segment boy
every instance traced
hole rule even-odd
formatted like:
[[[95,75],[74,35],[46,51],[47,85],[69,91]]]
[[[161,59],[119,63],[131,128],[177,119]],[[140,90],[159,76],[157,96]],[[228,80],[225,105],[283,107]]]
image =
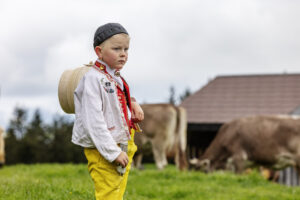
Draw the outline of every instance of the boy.
[[[143,120],[144,116],[143,111],[135,99],[130,97],[129,87],[125,81],[120,75],[120,71],[127,61],[130,37],[124,27],[117,23],[109,23],[99,27],[95,33],[93,46],[98,58],[93,67],[84,75],[74,93],[75,115],[76,117],[73,130],[72,142],[85,148],[84,150],[88,163],[88,168],[95,185],[95,195],[97,200],[121,200],[125,191],[129,171],[133,156],[137,148],[133,141],[134,137],[135,127],[133,122],[137,122]]]

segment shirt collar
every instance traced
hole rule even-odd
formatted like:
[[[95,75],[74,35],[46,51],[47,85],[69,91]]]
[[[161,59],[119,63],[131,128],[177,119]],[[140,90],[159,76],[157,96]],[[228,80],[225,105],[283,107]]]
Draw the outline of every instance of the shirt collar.
[[[121,78],[122,77],[116,76],[115,77],[115,72],[116,70],[109,67],[110,66],[106,64],[106,63],[99,59],[97,59],[97,61],[104,65],[105,65],[107,73],[109,73],[114,80],[118,83],[122,90],[123,90],[123,82]]]

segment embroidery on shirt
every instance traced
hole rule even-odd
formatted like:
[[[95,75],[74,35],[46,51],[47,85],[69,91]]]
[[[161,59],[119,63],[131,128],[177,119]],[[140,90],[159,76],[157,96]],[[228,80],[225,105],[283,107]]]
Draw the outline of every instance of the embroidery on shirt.
[[[107,81],[106,81],[103,77],[100,81],[104,89],[107,93],[114,93],[115,90],[112,88],[112,86],[111,82]]]

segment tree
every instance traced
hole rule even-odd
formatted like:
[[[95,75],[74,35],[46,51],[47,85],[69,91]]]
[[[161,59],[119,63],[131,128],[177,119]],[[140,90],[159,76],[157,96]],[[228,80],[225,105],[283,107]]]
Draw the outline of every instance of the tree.
[[[175,105],[176,103],[175,94],[175,90],[174,86],[171,86],[169,91],[170,91],[169,103]]]
[[[188,87],[184,90],[183,94],[179,95],[178,99],[177,97],[176,99],[176,94],[174,86],[171,86],[169,90],[169,94],[170,94],[168,103],[175,105],[178,103],[178,104],[182,103],[184,99],[185,99],[192,94],[191,93],[191,92],[189,88]]]
[[[180,101],[182,104],[183,100],[184,100],[191,95],[191,92],[189,88],[186,88],[183,94],[181,95],[180,96]]]
[[[45,126],[42,121],[41,114],[38,108],[34,113],[33,117],[29,124],[26,127],[26,132],[22,140],[21,141],[20,148],[23,150],[18,153],[21,155],[21,162],[24,163],[48,162],[49,162],[49,158],[48,145],[49,147],[48,137],[45,130]]]
[[[25,126],[27,119],[27,111],[24,109],[17,107],[14,109],[13,118],[10,122],[9,127],[7,133],[8,131],[8,135],[12,134],[13,135],[17,138],[19,139],[23,137],[24,137],[25,131]]]
[[[17,107],[14,110],[13,117],[6,132],[7,132],[7,136],[5,139],[6,164],[13,164],[18,163],[21,158],[21,155],[19,155],[21,143],[20,141],[24,136],[27,117],[27,111],[24,109]]]
[[[66,118],[61,116],[57,116],[53,121],[52,125],[48,127],[50,132],[53,134],[53,139],[51,143],[50,150],[51,153],[50,162],[57,162],[61,163],[70,162],[78,163],[82,162],[86,162],[86,160],[83,152],[83,148],[71,143],[72,132],[73,126],[73,121],[71,121]]]

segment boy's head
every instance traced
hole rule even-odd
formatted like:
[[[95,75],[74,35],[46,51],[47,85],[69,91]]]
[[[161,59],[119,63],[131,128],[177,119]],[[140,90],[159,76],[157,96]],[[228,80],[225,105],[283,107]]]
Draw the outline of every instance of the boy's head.
[[[113,69],[117,69],[118,70],[122,69],[125,64],[127,61],[128,57],[129,41],[130,39],[128,33],[125,29],[124,27],[117,23],[109,23],[99,27],[96,31],[94,37],[94,48],[97,55],[99,59],[103,61],[107,64]]]

